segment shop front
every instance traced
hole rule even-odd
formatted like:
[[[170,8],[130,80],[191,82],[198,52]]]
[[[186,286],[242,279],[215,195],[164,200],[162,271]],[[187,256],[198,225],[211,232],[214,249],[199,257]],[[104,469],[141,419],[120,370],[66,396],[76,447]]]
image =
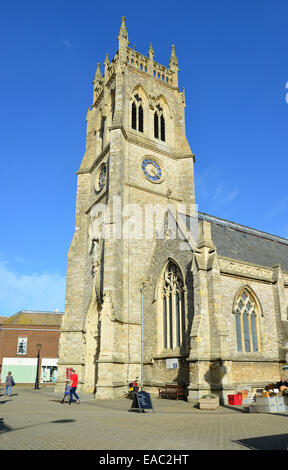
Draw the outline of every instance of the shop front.
[[[41,383],[56,383],[57,378],[57,374],[58,366],[57,368],[58,363],[58,359],[52,358],[43,358],[41,362]]]
[[[4,357],[2,361],[2,366],[1,383],[4,383],[7,375],[10,370],[16,384],[23,383],[34,383],[36,378],[37,366],[37,358],[25,358],[21,357],[19,358],[15,358]]]

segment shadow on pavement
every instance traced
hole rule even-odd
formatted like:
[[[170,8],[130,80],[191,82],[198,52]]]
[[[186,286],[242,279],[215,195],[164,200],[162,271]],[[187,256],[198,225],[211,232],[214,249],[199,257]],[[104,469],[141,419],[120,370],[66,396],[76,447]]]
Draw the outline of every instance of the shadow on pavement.
[[[245,407],[231,406],[222,404],[221,406],[220,404],[221,408],[225,408],[231,410],[242,413],[249,413],[249,407]]]
[[[48,401],[53,402],[62,404],[62,399],[62,398],[58,399],[51,399]],[[75,405],[76,401],[77,400],[72,400],[72,404],[73,402]],[[63,403],[64,404],[68,404],[68,402],[64,402],[66,403]]]
[[[40,426],[52,423],[59,424],[63,424],[76,422],[76,420],[72,419],[63,419],[45,422],[39,424],[31,425],[24,426],[20,427],[14,429],[6,425],[3,418],[0,418],[0,434],[7,432],[17,431],[29,428]]]
[[[16,393],[12,393],[11,396],[12,398],[14,396],[18,396],[20,394]],[[4,396],[8,396],[9,395],[1,394],[0,393],[0,397]]]
[[[288,434],[281,434],[279,435],[275,435],[260,437],[239,440],[235,441],[231,441],[246,447],[252,450],[288,450]]]
[[[4,419],[2,418],[0,418],[0,434],[6,432],[8,432],[12,430],[12,428],[11,428],[4,423]]]
[[[64,419],[60,420],[62,419],[59,420],[51,421],[51,423],[69,423],[74,422],[77,420],[71,419]]]

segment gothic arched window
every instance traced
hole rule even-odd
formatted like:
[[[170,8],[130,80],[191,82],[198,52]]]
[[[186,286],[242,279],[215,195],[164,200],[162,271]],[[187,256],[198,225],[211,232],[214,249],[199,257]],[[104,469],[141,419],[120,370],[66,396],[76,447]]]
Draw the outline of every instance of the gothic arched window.
[[[139,95],[138,93],[133,96],[132,108],[131,119],[131,123],[132,129],[138,130],[138,131],[143,133],[144,131],[144,113],[142,103],[142,99]]]
[[[159,137],[159,119],[158,114],[155,110],[154,117],[154,137],[158,139]]]
[[[252,293],[246,288],[241,291],[236,300],[234,307],[236,326],[237,348],[238,352],[243,352],[247,353],[252,352],[260,352],[259,319],[259,309],[258,304]]]
[[[101,145],[101,151],[103,151],[105,142],[106,123],[106,117],[102,116],[101,120],[100,135],[101,140],[102,138]]]
[[[183,279],[180,269],[174,262],[169,261],[165,269],[162,280],[160,296],[162,305],[160,305],[160,319],[161,340],[162,344],[159,345],[161,350],[174,350],[183,346],[185,342],[185,293]]]
[[[138,128],[139,132],[143,132],[144,120],[143,112],[143,108],[141,104],[140,103],[138,110]]]
[[[156,110],[154,113],[154,137],[163,141],[165,141],[165,121],[162,108],[159,104],[156,106]],[[159,132],[160,129],[160,134]]]
[[[165,120],[163,115],[160,116],[160,120],[161,136],[161,140],[164,141],[165,141]]]
[[[137,110],[136,105],[133,101],[132,106],[132,128],[136,130],[137,128]]]

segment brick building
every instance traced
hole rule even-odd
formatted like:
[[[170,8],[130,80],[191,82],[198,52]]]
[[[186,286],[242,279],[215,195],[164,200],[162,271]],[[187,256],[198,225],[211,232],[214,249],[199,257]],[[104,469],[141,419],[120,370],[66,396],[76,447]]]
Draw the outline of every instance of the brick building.
[[[58,350],[60,330],[63,314],[54,312],[26,311],[20,311],[9,317],[0,317],[0,363],[2,371],[1,376],[1,382],[4,382],[8,371],[11,371],[16,383],[35,383],[37,368],[37,344],[41,343],[39,371],[41,382],[55,382],[57,377]]]

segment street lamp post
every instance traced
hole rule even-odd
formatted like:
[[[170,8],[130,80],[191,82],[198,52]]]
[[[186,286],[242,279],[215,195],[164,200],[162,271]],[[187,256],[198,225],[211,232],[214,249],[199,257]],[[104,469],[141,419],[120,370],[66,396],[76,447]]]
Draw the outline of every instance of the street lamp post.
[[[143,376],[144,362],[144,323],[143,304],[143,298],[145,283],[142,283],[142,288],[140,288],[141,296],[141,390],[143,390],[144,380]]]
[[[37,369],[36,376],[35,385],[34,389],[39,389],[39,371],[40,355],[40,350],[42,345],[39,343],[37,343]]]

